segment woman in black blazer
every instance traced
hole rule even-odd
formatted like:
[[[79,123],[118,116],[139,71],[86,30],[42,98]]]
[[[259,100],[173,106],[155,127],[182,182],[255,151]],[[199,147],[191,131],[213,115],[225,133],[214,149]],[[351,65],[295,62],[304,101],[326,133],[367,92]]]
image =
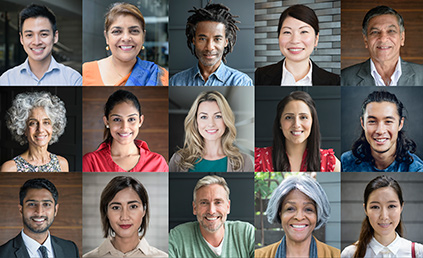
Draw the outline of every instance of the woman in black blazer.
[[[318,67],[315,63],[311,61],[310,56],[317,44],[319,39],[319,30],[318,19],[314,11],[309,7],[302,5],[293,5],[285,10],[280,17],[278,27],[278,33],[279,45],[281,53],[286,57],[278,63],[255,69],[255,85],[275,85],[279,86],[283,85],[290,86],[335,85],[340,85],[340,76],[326,71]]]

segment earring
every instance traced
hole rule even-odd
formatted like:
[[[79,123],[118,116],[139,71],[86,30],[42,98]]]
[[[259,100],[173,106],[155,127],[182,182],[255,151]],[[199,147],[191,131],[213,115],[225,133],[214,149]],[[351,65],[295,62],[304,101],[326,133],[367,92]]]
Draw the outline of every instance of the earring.
[[[105,125],[107,126],[105,127],[109,129],[109,125]]]
[[[105,49],[108,51],[110,50],[109,45],[107,45]]]
[[[142,50],[145,50],[144,44],[142,47]]]
[[[115,237],[115,233],[111,228],[110,230],[110,235],[113,239]]]

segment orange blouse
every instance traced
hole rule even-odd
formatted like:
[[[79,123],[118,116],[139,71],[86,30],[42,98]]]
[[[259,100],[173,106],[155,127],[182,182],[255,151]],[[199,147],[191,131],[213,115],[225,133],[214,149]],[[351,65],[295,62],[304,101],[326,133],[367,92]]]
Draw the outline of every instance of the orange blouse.
[[[85,86],[105,86],[105,85],[101,77],[100,70],[99,71],[98,61],[94,61],[90,62],[87,62],[83,64],[83,80],[82,85]],[[120,79],[114,86],[125,86],[126,83],[131,73],[129,73],[129,74]]]

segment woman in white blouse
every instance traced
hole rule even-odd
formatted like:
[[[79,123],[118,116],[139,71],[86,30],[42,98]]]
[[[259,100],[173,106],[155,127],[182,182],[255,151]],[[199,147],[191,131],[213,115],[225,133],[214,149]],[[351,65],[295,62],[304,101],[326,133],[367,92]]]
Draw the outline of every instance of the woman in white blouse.
[[[396,257],[423,257],[423,244],[415,243],[409,240],[402,238],[403,232],[403,227],[401,219],[401,215],[404,205],[401,188],[396,180],[388,176],[383,176],[377,177],[367,184],[364,194],[364,201],[363,205],[365,210],[366,216],[362,224],[359,240],[355,243],[345,248],[341,253],[341,257],[363,257],[367,258],[374,257],[381,257],[385,258]]]

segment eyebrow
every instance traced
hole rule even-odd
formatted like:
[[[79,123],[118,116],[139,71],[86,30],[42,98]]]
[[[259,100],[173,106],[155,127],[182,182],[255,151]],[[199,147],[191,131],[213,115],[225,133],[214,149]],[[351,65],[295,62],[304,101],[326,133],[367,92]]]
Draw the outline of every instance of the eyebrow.
[[[387,117],[383,117],[383,119],[390,119],[395,120],[397,119],[393,116],[385,116]],[[378,119],[378,118],[374,116],[368,115],[367,119]]]
[[[50,34],[50,30],[48,29],[43,29],[38,32],[49,32]],[[24,33],[26,33],[31,32],[31,33],[35,31],[29,30],[25,30]]]
[[[124,117],[122,115],[116,114],[112,114],[109,116],[113,116]],[[138,116],[138,114],[136,113],[134,113],[129,115],[126,117],[134,116]]]
[[[398,203],[400,202],[395,200],[391,200],[386,203]],[[370,204],[374,203],[375,204],[380,204],[380,202],[378,201],[373,201],[368,204]]]
[[[388,28],[389,28],[393,27],[397,29],[398,28],[397,25],[393,24],[389,25]],[[371,27],[370,30],[380,30],[380,28],[376,27]]]
[[[295,113],[285,113],[282,115],[295,115]],[[309,115],[309,113],[306,113],[302,112],[304,113],[299,113],[299,115]]]
[[[219,111],[217,112],[215,112],[214,115],[216,114],[220,114],[219,113],[221,114],[223,112]],[[206,112],[201,112],[198,114],[204,114],[208,115],[208,113]]]
[[[289,204],[287,203],[292,204],[296,204],[296,202],[294,201],[288,201],[284,204]],[[310,201],[308,202],[303,202],[303,204],[310,204],[314,205],[314,202]]]
[[[29,199],[31,200],[26,200],[25,203],[30,202],[37,202],[35,203],[44,202],[48,202],[53,203],[53,201],[51,200],[40,200],[42,201],[35,200]]]
[[[107,206],[116,205],[122,205],[122,203],[118,202],[112,202]],[[141,203],[139,201],[135,200],[127,202],[127,204],[137,203]]]
[[[118,26],[114,26],[110,29],[115,29],[116,28],[117,29],[121,29],[125,27]],[[131,29],[135,28],[139,28],[142,26],[136,25],[128,27]]]

